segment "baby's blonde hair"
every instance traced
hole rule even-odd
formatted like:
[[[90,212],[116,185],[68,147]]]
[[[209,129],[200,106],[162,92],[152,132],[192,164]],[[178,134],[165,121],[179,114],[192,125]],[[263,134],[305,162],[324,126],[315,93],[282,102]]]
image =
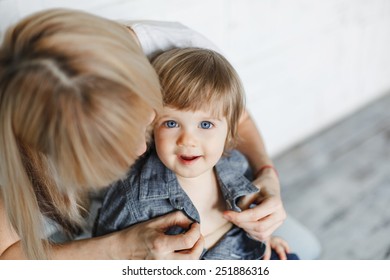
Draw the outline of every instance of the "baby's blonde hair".
[[[0,49],[0,190],[12,225],[20,237],[28,258],[49,258],[42,237],[41,214],[47,215],[68,229],[81,223],[80,199],[90,188],[107,185],[124,176],[137,157],[136,149],[144,139],[144,124],[152,109],[158,110],[162,107],[160,90],[157,75],[142,51],[126,28],[112,21],[80,11],[61,9],[53,9],[34,14],[24,19],[7,31]]]
[[[245,106],[245,96],[241,81],[237,73],[231,64],[220,54],[212,50],[196,48],[185,48],[181,49],[174,49],[164,52],[153,59],[152,63],[159,77],[162,89],[163,99],[164,106],[168,106],[182,110],[209,110],[217,116],[222,116],[226,117],[228,125],[228,133],[225,147],[225,151],[233,148],[238,139],[237,128],[240,117],[244,110]]]

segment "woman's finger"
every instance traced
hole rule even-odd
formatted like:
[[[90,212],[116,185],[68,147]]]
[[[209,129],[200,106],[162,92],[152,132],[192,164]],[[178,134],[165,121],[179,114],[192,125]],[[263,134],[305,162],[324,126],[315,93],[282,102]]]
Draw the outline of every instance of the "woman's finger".
[[[271,247],[269,243],[270,242],[266,242],[266,246],[263,258],[263,260],[270,260],[271,254]]]
[[[157,228],[157,227],[163,230],[169,228],[173,226],[178,226],[184,228],[189,228],[193,221],[189,219],[186,215],[180,211],[176,211],[153,219],[153,226]]]
[[[257,221],[268,216],[269,215],[273,212],[273,209],[272,209],[259,205],[255,207],[241,212],[237,212],[229,210],[223,212],[224,217],[229,221],[237,225],[238,226],[243,223]]]
[[[262,241],[268,239],[272,234],[282,223],[282,222],[272,224],[271,226],[263,229],[260,229],[260,228],[257,224],[261,222],[255,222],[253,223],[249,223],[242,228],[252,237],[257,240]]]
[[[191,249],[183,250],[174,252],[172,260],[173,259],[178,259],[185,260],[183,259],[195,260],[199,259],[204,249],[204,242],[205,242],[203,237],[202,235]]]
[[[195,223],[189,219],[180,211],[176,211],[166,215],[150,220],[147,227],[152,230],[153,233],[150,237],[148,241],[150,249],[154,254],[163,255],[172,253],[176,251],[185,250],[191,250],[201,237],[200,229],[200,225],[197,223]],[[173,226],[178,226],[188,230],[185,233],[177,235],[166,235],[164,231]]]

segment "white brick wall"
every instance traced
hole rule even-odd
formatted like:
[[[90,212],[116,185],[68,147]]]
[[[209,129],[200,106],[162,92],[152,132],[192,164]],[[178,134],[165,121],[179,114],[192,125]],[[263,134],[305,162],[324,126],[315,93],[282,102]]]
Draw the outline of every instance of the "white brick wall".
[[[82,9],[114,19],[146,19],[179,21],[197,30],[216,43],[235,66],[243,79],[247,94],[247,103],[263,134],[269,151],[274,155],[330,124],[390,90],[390,0],[204,0],[110,0],[78,1],[28,0],[0,0],[0,21],[1,31],[8,25],[23,16],[37,10],[60,6]]]

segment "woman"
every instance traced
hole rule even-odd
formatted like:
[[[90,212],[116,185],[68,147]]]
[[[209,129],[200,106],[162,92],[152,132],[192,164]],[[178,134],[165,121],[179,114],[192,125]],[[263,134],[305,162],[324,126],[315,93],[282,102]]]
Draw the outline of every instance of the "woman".
[[[180,213],[175,213],[131,227],[122,231],[101,237],[74,241],[59,245],[45,241],[44,215],[57,223],[69,234],[76,234],[83,225],[87,194],[92,189],[109,184],[123,177],[136,158],[145,151],[147,127],[161,107],[161,97],[157,76],[130,30],[114,22],[82,12],[57,9],[38,13],[21,21],[7,32],[0,49],[0,251],[2,258],[104,259],[183,258],[197,259],[204,247],[198,224],[190,225],[190,221]],[[280,187],[274,170],[268,167],[271,163],[264,150],[261,139],[250,117],[246,115],[241,121],[239,132],[243,140],[239,148],[247,156],[254,170],[259,170],[255,182],[262,192],[241,202],[244,208],[253,202],[263,202],[259,206],[241,213],[226,212],[226,218],[244,229],[256,239],[266,239],[282,222],[286,216],[280,197]],[[164,236],[164,230],[172,224],[190,228],[184,236]]]

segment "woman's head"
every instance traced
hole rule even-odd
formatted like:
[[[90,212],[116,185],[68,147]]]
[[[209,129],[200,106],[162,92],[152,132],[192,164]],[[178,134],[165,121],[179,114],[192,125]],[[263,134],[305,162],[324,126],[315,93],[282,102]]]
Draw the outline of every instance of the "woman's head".
[[[38,13],[26,18],[7,31],[0,49],[0,150],[2,157],[0,169],[0,183],[5,199],[14,196],[20,187],[20,194],[27,188],[21,178],[27,176],[12,170],[22,163],[25,167],[35,161],[40,162],[41,170],[36,170],[27,174],[29,181],[36,180],[32,177],[45,177],[42,184],[56,188],[48,191],[59,192],[67,196],[92,187],[104,186],[125,175],[127,170],[137,157],[137,151],[145,140],[145,130],[153,110],[160,110],[161,100],[158,79],[153,69],[137,44],[126,28],[108,20],[82,12],[62,9],[55,9]],[[18,217],[10,213],[14,227],[22,234],[16,221]],[[29,189],[31,196],[35,190]]]
[[[113,22],[80,12],[65,10],[52,10],[37,14],[22,21],[7,33],[1,48],[0,58],[1,84],[1,107],[2,117],[12,122],[13,132],[17,140],[46,155],[58,172],[59,180],[66,185],[83,186],[87,187],[105,185],[124,173],[123,169],[127,168],[137,156],[134,152],[142,140],[142,134],[145,124],[143,120],[147,119],[153,108],[158,108],[160,99],[158,82],[153,71],[142,52],[124,28]]]
[[[183,49],[175,49],[162,53],[151,61],[159,77],[162,89],[164,107],[167,106],[182,110],[194,111],[199,110],[204,110],[212,112],[217,116],[222,116],[226,117],[228,128],[228,132],[226,142],[226,149],[232,148],[237,140],[237,127],[239,119],[244,109],[245,103],[245,98],[243,88],[240,79],[238,75],[230,63],[221,55],[211,50],[195,48],[187,48]]]

